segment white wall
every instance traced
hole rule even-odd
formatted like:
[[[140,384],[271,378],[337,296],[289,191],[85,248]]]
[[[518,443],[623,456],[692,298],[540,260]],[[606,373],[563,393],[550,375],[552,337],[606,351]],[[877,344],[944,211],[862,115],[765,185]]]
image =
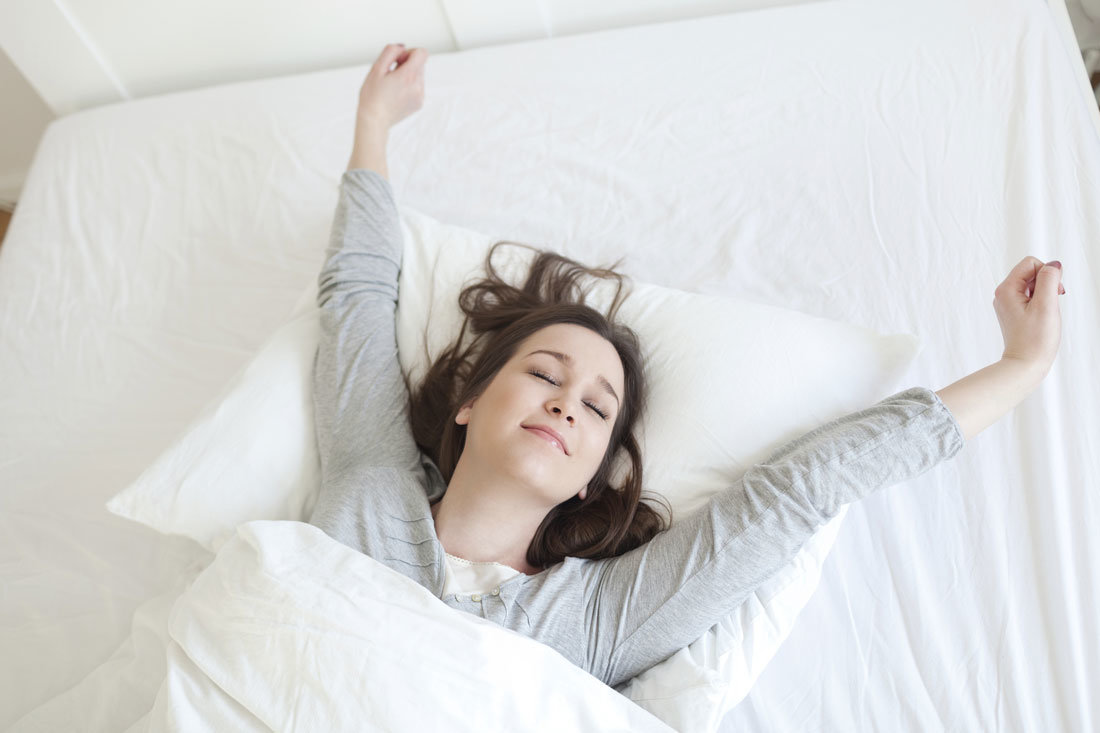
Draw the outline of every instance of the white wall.
[[[50,119],[94,106],[225,83],[371,63],[388,42],[401,42],[440,54],[477,47],[816,0],[605,0],[597,5],[586,0],[318,0],[306,4],[297,0],[189,0],[4,0],[0,26],[0,49],[11,59],[0,66],[0,198],[17,198],[36,144]]]
[[[387,43],[400,42],[438,53],[650,23],[814,1],[802,0],[592,0],[318,0],[308,3],[297,0],[191,0],[4,0],[0,30],[0,112],[0,200],[17,198],[38,140],[50,120],[88,107],[225,83],[371,63]],[[1068,4],[1084,4],[1093,11],[1100,0],[1068,0]],[[1094,31],[1078,28],[1079,39]],[[1073,19],[1074,25],[1087,14],[1079,11]]]
[[[1080,47],[1084,52],[1084,58],[1087,70],[1090,75],[1100,71],[1100,0],[1066,0],[1066,7]],[[1100,87],[1095,92],[1100,103]]]
[[[38,95],[6,55],[0,52],[0,154],[0,208],[10,211],[16,202],[39,139],[46,127],[56,116]]]

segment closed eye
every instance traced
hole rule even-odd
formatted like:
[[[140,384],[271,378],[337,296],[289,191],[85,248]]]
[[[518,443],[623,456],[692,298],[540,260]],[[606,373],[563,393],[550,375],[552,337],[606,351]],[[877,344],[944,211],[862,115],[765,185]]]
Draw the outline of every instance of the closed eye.
[[[531,370],[529,373],[550,383],[560,387],[559,383],[547,374],[538,370]],[[605,421],[608,419],[608,415],[602,411],[594,404],[589,402],[583,403],[591,409]]]

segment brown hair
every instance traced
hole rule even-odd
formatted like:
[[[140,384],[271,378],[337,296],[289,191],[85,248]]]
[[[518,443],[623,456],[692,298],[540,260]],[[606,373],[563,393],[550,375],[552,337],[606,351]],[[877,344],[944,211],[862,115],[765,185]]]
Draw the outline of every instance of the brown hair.
[[[624,276],[614,270],[622,260],[607,268],[589,268],[564,256],[519,243],[498,240],[489,250],[485,262],[486,277],[462,289],[458,300],[465,317],[459,335],[431,365],[418,388],[409,390],[412,433],[421,450],[435,462],[445,480],[449,483],[465,444],[467,426],[454,423],[460,406],[480,395],[525,339],[542,328],[563,322],[588,328],[614,345],[624,370],[624,394],[604,458],[588,485],[584,501],[575,495],[551,509],[535,533],[525,558],[532,567],[545,568],[570,556],[593,559],[613,557],[640,546],[667,527],[655,509],[642,502],[642,459],[635,432],[645,408],[646,387],[642,352],[635,331],[613,320],[624,297]],[[506,243],[536,251],[524,284],[518,288],[504,281],[493,266],[493,254]],[[589,290],[580,286],[582,276],[618,281],[615,296],[606,316],[583,302]],[[620,449],[627,453],[631,465],[620,488],[611,486],[612,471]],[[468,325],[473,335],[468,345],[462,346]]]

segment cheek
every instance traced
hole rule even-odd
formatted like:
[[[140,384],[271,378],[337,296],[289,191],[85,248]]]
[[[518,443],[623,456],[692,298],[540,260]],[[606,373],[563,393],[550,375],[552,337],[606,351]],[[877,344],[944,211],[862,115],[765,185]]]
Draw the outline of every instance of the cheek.
[[[536,415],[540,415],[550,392],[542,387],[532,376],[525,379],[521,378],[509,384],[505,398],[508,405],[520,412],[522,416],[526,418]]]
[[[515,403],[518,395],[522,392],[523,386],[521,380],[497,378],[486,390],[483,396],[487,405],[491,405],[495,409],[499,409]]]
[[[522,413],[530,412],[532,405],[538,404],[538,393],[528,385],[524,384],[521,379],[508,385],[502,390],[499,396],[499,406],[512,412],[518,411]]]
[[[539,403],[538,392],[518,379],[495,384],[484,393],[479,403],[480,416],[482,420],[498,426],[520,422],[531,418],[534,409]]]
[[[610,437],[610,433],[600,429],[598,425],[594,430],[590,431],[591,436],[586,442],[586,449],[593,464],[596,468],[603,459],[609,448]]]

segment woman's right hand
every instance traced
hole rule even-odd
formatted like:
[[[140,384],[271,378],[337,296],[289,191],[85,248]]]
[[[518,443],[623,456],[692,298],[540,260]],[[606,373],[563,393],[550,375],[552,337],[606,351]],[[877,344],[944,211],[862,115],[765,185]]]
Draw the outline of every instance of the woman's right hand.
[[[1061,285],[1061,262],[1055,261],[1045,264],[1035,257],[1027,256],[1017,265],[995,291],[993,306],[1000,325],[1005,345],[1002,359],[1016,359],[1028,365],[1041,378],[1047,374],[1056,356],[1060,341],[1061,320],[1058,296],[1065,293]]]
[[[358,121],[384,131],[420,109],[424,98],[424,66],[428,58],[428,50],[421,48],[405,49],[404,44],[388,44],[374,63],[363,82],[359,96]],[[397,68],[390,69],[395,63]]]

